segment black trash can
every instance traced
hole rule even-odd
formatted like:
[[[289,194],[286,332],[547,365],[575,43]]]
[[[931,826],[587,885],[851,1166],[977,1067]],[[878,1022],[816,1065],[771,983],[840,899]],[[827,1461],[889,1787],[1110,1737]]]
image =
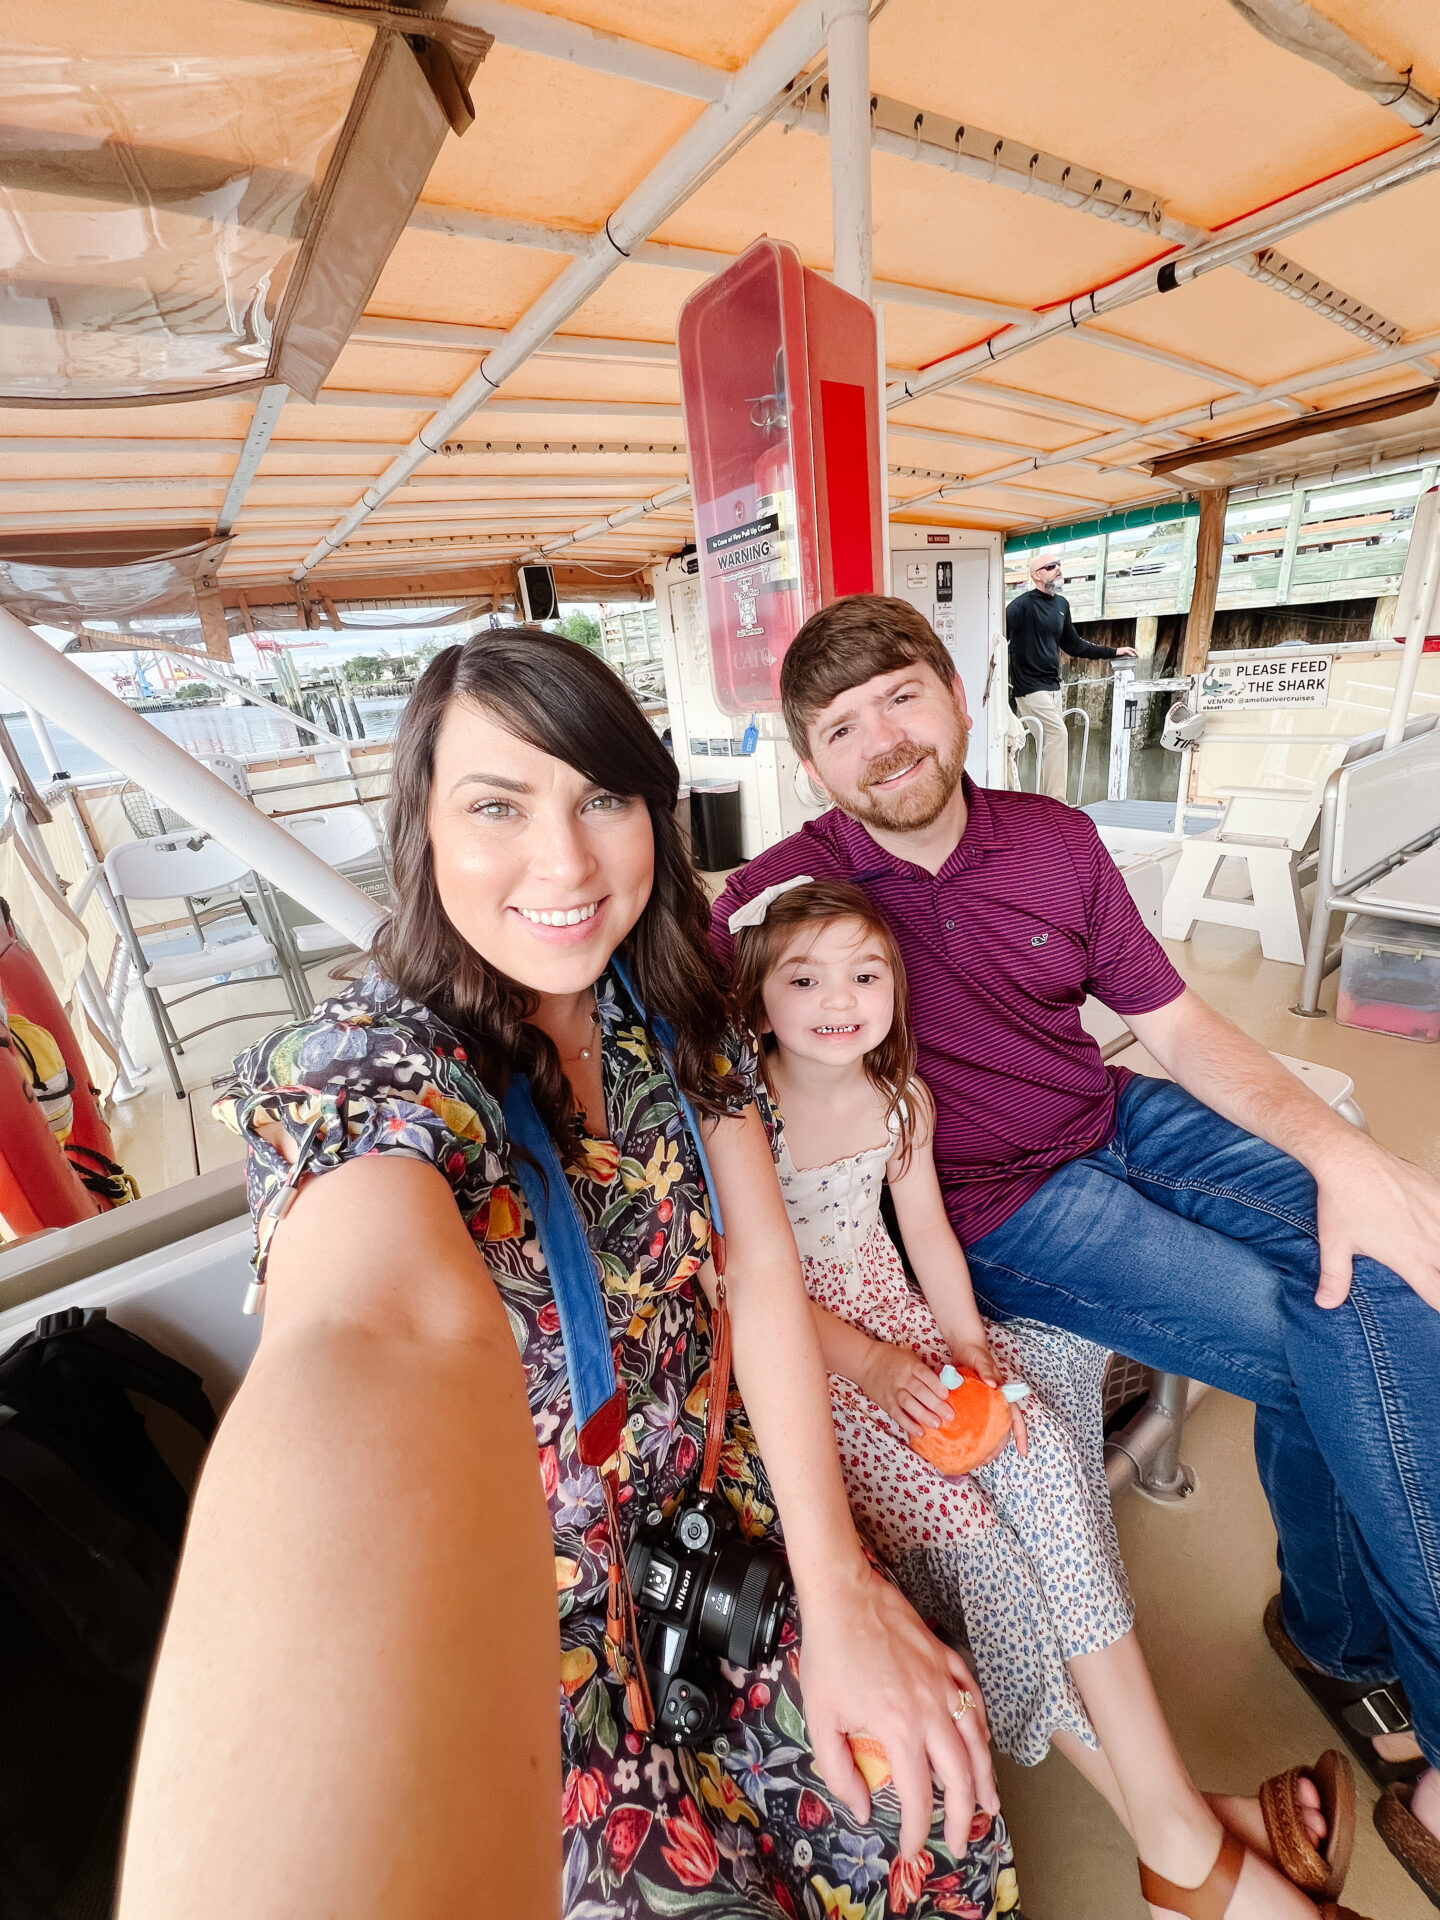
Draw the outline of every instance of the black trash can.
[[[742,864],[740,786],[738,781],[693,782],[691,794],[692,845],[694,865],[705,872],[727,871]]]
[[[675,817],[686,855],[693,860],[691,794],[692,790],[690,784],[682,782],[679,786],[675,811]]]

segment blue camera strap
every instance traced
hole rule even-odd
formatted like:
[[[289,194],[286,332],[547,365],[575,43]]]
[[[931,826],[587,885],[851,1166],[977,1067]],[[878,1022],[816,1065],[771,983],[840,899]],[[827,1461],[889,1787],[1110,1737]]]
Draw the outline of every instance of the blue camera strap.
[[[650,1731],[654,1714],[639,1644],[619,1521],[617,1460],[628,1413],[625,1389],[617,1378],[598,1265],[554,1142],[537,1111],[527,1075],[511,1073],[502,1105],[506,1130],[517,1152],[510,1164],[534,1220],[560,1322],[579,1458],[599,1473],[605,1496],[610,1557],[606,1625],[607,1650],[614,1672],[625,1687],[630,1720],[638,1731]],[[697,1115],[681,1087],[673,1064],[674,1032],[661,1017],[650,1020],[625,970],[613,958],[610,966],[641,1016],[651,1027],[700,1166],[711,1223],[711,1256],[718,1276],[700,1489],[711,1493],[716,1483],[730,1383],[730,1326],[725,1301],[725,1247],[720,1206]]]
[[[511,1075],[503,1103],[504,1120],[511,1141],[524,1151],[512,1159],[512,1168],[534,1219],[559,1315],[580,1458],[586,1464],[600,1469],[619,1451],[626,1415],[625,1393],[617,1381],[597,1266],[552,1137],[536,1111],[527,1075]]]
[[[605,1644],[611,1669],[625,1689],[628,1716],[635,1730],[648,1733],[654,1725],[654,1709],[642,1658],[619,1517],[618,1457],[627,1417],[626,1391],[617,1378],[597,1265],[553,1140],[536,1109],[527,1075],[513,1073],[501,1107],[511,1143],[524,1151],[511,1156],[511,1166],[534,1220],[560,1321],[579,1458],[597,1472],[604,1493],[608,1543],[608,1566]]]
[[[528,1076],[513,1072],[502,1104],[507,1133],[523,1153],[514,1157],[513,1171],[535,1222],[560,1321],[580,1458],[586,1465],[602,1468],[619,1450],[627,1411],[623,1388],[617,1382],[602,1289],[593,1253],[553,1140],[535,1108]],[[658,1017],[652,1023],[677,1102],[700,1165],[712,1224],[712,1251],[718,1272],[724,1273],[723,1224],[712,1174],[695,1111],[680,1086],[672,1064],[673,1031]],[[644,1020],[644,1006],[618,960],[610,966]]]

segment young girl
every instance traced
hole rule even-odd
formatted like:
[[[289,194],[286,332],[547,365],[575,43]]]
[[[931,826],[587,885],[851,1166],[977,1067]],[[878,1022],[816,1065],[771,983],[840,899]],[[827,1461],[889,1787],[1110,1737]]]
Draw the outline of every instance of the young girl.
[[[853,1511],[913,1604],[941,1633],[972,1648],[995,1742],[1021,1764],[1037,1764],[1053,1741],[1109,1801],[1137,1843],[1152,1913],[1315,1920],[1309,1893],[1332,1901],[1342,1885],[1353,1834],[1353,1780],[1338,1754],[1267,1784],[1265,1816],[1256,1801],[1202,1798],[1191,1782],[1170,1736],[1132,1629],[1134,1617],[1103,1472],[1101,1382],[1108,1355],[1090,1343],[1031,1321],[987,1325],[976,1307],[965,1258],[947,1219],[931,1150],[933,1104],[916,1072],[902,963],[893,936],[864,893],[849,884],[800,878],[767,890],[735,914],[734,992],[741,1017],[768,1039],[766,1119],[827,1367],[840,1456]],[[908,1438],[944,1424],[949,1410],[940,1368],[967,1365],[998,1390],[1007,1379],[1027,1381],[1032,1393],[1012,1408],[1013,1442],[965,1478],[948,1478],[911,1449]],[[879,1211],[885,1181],[922,1298],[914,1293]],[[1224,1882],[1243,1861],[1233,1895]]]

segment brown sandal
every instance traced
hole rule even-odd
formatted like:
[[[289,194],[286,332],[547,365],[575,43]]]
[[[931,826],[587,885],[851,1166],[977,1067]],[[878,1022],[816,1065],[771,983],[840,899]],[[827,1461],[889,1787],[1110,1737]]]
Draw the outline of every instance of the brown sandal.
[[[1413,1787],[1391,1785],[1376,1804],[1373,1816],[1375,1826],[1391,1852],[1434,1905],[1440,1908],[1440,1841],[1415,1816],[1409,1807]]]
[[[1139,1874],[1142,1897],[1152,1906],[1184,1916],[1186,1920],[1224,1920],[1243,1867],[1247,1850],[1237,1836],[1225,1833],[1215,1862],[1205,1881],[1196,1888],[1183,1888],[1168,1881],[1140,1862]],[[1319,1920],[1364,1920],[1352,1910],[1328,1901],[1318,1909]]]
[[[1186,1920],[1223,1920],[1241,1873],[1247,1850],[1236,1836],[1225,1833],[1215,1862],[1205,1881],[1196,1888],[1181,1888],[1139,1862],[1139,1877],[1142,1896],[1149,1904],[1186,1916]]]
[[[1320,1902],[1336,1900],[1345,1885],[1355,1842],[1355,1780],[1349,1760],[1336,1749],[1324,1752],[1312,1767],[1295,1767],[1264,1782],[1259,1789],[1259,1801],[1276,1868],[1308,1897]],[[1299,1783],[1308,1778],[1317,1789],[1327,1834],[1321,1852],[1306,1832],[1303,1806],[1298,1794]]]

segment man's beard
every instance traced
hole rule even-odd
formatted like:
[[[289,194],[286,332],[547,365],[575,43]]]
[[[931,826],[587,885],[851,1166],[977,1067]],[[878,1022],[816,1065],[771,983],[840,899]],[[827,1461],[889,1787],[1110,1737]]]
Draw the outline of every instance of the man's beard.
[[[929,827],[944,812],[959,785],[963,771],[969,729],[962,727],[949,755],[934,748],[918,748],[910,742],[869,763],[861,789],[836,800],[841,809],[863,825],[891,832],[919,831]],[[918,779],[892,795],[873,791],[874,786],[913,765],[918,755],[932,763]]]

